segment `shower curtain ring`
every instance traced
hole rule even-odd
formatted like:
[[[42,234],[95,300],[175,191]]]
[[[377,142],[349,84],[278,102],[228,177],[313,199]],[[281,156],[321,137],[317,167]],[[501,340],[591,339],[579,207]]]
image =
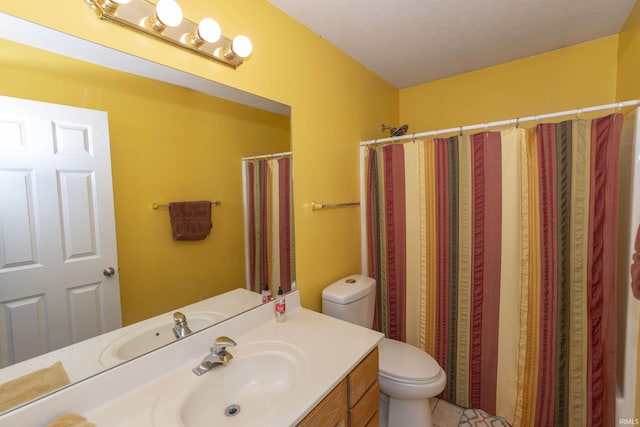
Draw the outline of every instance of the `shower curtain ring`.
[[[520,128],[519,127],[519,122],[520,118],[518,118],[520,117],[516,118],[516,124],[515,122],[516,126],[516,129]]]
[[[616,111],[616,113],[620,113],[622,109],[622,102],[618,102],[617,105],[615,113]]]
[[[413,133],[412,136],[412,143],[415,143],[416,141],[415,133]]]
[[[459,136],[461,136],[462,138],[463,134],[463,127],[464,126],[460,125],[460,131]]]
[[[580,116],[582,112],[580,108],[579,108],[575,111],[577,111],[576,115],[576,119],[579,120],[580,118]]]

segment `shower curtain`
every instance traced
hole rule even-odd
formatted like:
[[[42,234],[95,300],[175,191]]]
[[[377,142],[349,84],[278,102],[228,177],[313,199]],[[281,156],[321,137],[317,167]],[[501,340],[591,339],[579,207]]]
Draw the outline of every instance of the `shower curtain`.
[[[363,149],[367,273],[377,280],[376,326],[389,337],[413,343],[433,356],[447,373],[447,385],[442,397],[459,405],[481,409],[504,417],[515,426],[615,426],[616,324],[616,235],[618,172],[618,152],[623,116],[615,114],[590,121],[578,120],[539,125],[529,130],[518,128]]]
[[[248,275],[249,289],[260,293],[263,284],[268,284],[273,296],[280,285],[285,293],[292,290],[292,284],[295,280],[294,236],[293,219],[291,158],[285,157],[276,159],[247,160],[243,161],[245,177],[246,218]]]

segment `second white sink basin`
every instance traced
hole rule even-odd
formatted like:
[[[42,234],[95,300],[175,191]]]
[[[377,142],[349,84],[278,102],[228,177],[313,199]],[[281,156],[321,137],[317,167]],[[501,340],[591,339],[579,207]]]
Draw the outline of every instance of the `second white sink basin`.
[[[165,345],[177,341],[172,330],[174,325],[172,317],[167,316],[144,321],[139,325],[132,325],[131,329],[126,331],[107,346],[100,356],[100,362],[103,366],[108,367],[113,366],[141,355]],[[194,332],[198,331],[210,326],[228,317],[221,313],[204,311],[202,312],[185,312],[189,327]]]
[[[287,404],[287,395],[294,392],[295,387],[301,383],[306,366],[306,357],[297,347],[278,341],[259,341],[227,348],[234,358],[226,364],[215,367],[201,376],[197,376],[190,371],[193,366],[187,366],[178,371],[170,389],[164,391],[156,403],[153,413],[154,426],[162,427],[209,427],[213,425],[244,426],[261,425],[270,414],[278,410],[278,404]]]

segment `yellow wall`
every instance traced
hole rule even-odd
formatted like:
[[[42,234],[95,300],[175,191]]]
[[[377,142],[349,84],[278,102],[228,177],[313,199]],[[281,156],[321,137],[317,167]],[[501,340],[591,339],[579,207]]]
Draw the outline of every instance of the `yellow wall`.
[[[290,150],[289,117],[259,110],[173,86],[92,65],[0,39],[0,92],[4,95],[108,111],[109,121],[123,322],[127,324],[245,285],[241,157]],[[212,210],[213,230],[207,239],[194,242],[173,242],[167,209],[151,210],[151,203],[187,200],[209,200],[220,199],[223,205]]]
[[[563,49],[411,87],[400,91],[400,122],[409,124],[412,130],[428,131],[523,117],[615,102],[616,97],[617,49],[618,36],[614,35]]]
[[[623,30],[619,35],[618,58],[618,98],[627,100],[640,98],[640,3],[636,3],[623,28]]]
[[[358,160],[358,144],[360,140],[379,137],[378,123],[398,123],[398,91],[337,49],[263,0],[186,0],[181,2],[185,16],[193,20],[210,15],[220,22],[225,35],[245,34],[253,40],[254,53],[244,65],[234,70],[96,18],[92,11],[81,1],[44,2],[33,0],[0,0],[0,11],[161,63],[287,104],[292,107],[291,131],[295,178],[294,193],[296,232],[297,281],[305,307],[320,310],[322,288],[337,278],[360,271],[359,217],[357,210],[310,211],[310,202],[340,202],[359,199]]]

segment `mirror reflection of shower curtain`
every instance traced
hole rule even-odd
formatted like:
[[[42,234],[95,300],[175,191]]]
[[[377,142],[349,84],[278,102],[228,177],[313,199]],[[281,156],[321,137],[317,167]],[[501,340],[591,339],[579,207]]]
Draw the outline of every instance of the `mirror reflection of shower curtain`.
[[[261,159],[243,159],[243,179],[245,203],[245,215],[247,288],[260,293],[263,284],[267,283],[273,295],[277,292],[278,287],[282,286],[284,293],[295,289],[295,271],[292,172],[291,157],[285,157]]]

